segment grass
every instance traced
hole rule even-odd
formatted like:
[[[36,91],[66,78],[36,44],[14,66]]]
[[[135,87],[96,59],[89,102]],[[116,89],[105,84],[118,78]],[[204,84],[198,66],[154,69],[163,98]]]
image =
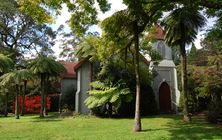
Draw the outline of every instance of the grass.
[[[109,119],[99,118],[87,116],[81,116],[66,118],[47,117],[42,119],[37,116],[27,116],[21,117],[18,121],[13,117],[0,117],[0,140],[166,140],[164,139],[173,140],[202,140],[213,139],[218,140],[222,139],[222,127],[206,123],[203,119],[199,117],[195,117],[192,123],[188,124],[181,121],[181,116],[174,115],[158,116],[146,117],[142,119],[142,125],[143,131],[138,133],[132,132],[133,123],[133,119]]]

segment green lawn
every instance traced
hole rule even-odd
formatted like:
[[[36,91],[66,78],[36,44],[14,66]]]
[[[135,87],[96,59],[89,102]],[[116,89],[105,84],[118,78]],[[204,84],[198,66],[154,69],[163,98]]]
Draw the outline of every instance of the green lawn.
[[[66,118],[62,118],[50,117],[41,119],[37,116],[27,116],[23,117],[19,120],[15,120],[14,117],[7,117],[9,118],[0,117],[0,140],[20,140],[18,139],[27,140],[150,140],[154,139],[159,140],[163,139],[180,140],[189,140],[218,139],[222,140],[222,127],[208,124],[204,121],[198,117],[195,117],[192,124],[187,124],[180,120],[182,116],[171,115],[167,116],[157,116],[147,117],[142,119],[142,125],[143,131],[138,133],[132,133],[133,119],[107,119],[86,116],[82,116]]]

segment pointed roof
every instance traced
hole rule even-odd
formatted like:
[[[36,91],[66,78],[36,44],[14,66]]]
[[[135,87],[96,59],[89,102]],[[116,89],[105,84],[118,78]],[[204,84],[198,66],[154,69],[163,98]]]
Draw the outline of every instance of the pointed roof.
[[[74,68],[74,71],[78,70],[87,60],[88,62],[88,57],[87,59],[79,60],[81,61],[77,62]]]
[[[162,27],[158,24],[155,25],[155,31],[156,29],[155,34],[155,39],[160,40],[164,40],[165,38],[165,32]]]
[[[76,78],[76,71],[75,73],[74,69],[78,63],[79,62],[68,62],[62,61],[59,63],[63,64],[66,69],[66,73],[62,74],[62,78]]]

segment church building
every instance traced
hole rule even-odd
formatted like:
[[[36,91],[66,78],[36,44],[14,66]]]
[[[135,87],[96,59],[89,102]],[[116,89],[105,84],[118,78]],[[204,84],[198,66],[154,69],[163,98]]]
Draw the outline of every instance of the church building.
[[[152,86],[155,96],[155,101],[156,99],[158,109],[160,113],[177,113],[177,109],[179,104],[179,94],[177,78],[177,74],[176,67],[172,59],[172,51],[170,47],[164,42],[165,34],[162,28],[158,25],[156,25],[156,36],[155,34],[156,41],[152,44],[152,48],[158,52],[159,52],[162,57],[162,61],[161,61],[157,64],[151,61],[149,67],[151,71],[155,73],[155,77]],[[90,83],[92,80],[93,69],[93,65],[86,59],[86,60],[79,61],[73,68],[75,72],[76,81],[74,86],[72,87],[76,87],[75,99],[75,112],[77,112],[81,114],[88,114],[91,112],[90,111],[86,106],[84,102],[85,100],[88,96],[88,91],[90,88]]]
[[[176,67],[172,59],[172,51],[170,47],[164,42],[165,34],[162,28],[158,25],[156,25],[156,33],[155,38],[156,36],[156,41],[152,44],[152,48],[158,52],[159,52],[162,57],[162,61],[161,61],[157,64],[151,61],[150,66],[150,68],[155,74],[156,75],[153,82],[152,87],[154,91],[158,107],[160,113],[177,113],[177,109],[179,104],[179,96],[180,94],[178,89],[177,74]]]

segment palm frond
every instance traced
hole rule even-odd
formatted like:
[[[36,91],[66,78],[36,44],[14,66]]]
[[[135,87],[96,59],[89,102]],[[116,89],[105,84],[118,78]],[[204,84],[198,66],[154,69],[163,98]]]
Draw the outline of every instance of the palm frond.
[[[171,45],[177,45],[183,42],[187,44],[193,42],[197,35],[199,29],[205,25],[206,23],[206,19],[197,9],[190,7],[185,6],[181,7],[172,11],[164,20],[166,33],[166,41]]]
[[[33,79],[33,75],[32,74],[29,70],[25,69],[20,69],[22,70],[15,70],[11,72],[5,74],[0,77],[0,85],[4,85],[2,86],[14,84],[19,84],[26,80],[30,80]]]
[[[16,73],[14,72],[10,72],[8,73],[7,73],[1,76],[0,79],[0,85],[3,86],[10,84],[16,83],[15,78]]]
[[[13,61],[8,57],[2,54],[0,54],[0,73],[2,73],[7,72],[11,67],[12,69],[13,63]]]
[[[40,56],[30,61],[27,66],[28,66],[29,69],[35,74],[46,74],[54,76],[58,75],[65,71],[66,71],[65,67],[60,63],[56,61],[52,58],[48,57]]]
[[[120,94],[113,94],[115,95],[111,95],[113,96],[111,97],[109,102],[112,103],[116,102],[119,98]]]

